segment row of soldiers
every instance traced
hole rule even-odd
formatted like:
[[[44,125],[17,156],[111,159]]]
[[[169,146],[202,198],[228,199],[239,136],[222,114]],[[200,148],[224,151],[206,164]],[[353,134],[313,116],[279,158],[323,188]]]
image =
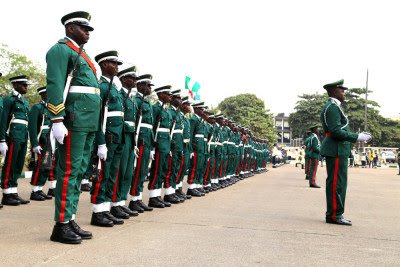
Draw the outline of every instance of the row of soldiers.
[[[97,73],[93,63],[82,47],[89,39],[89,33],[94,29],[89,25],[90,15],[86,12],[72,12],[61,19],[67,35],[51,48],[46,55],[47,67],[46,72],[47,86],[37,91],[42,94],[47,91],[47,99],[43,99],[42,107],[46,118],[32,123],[28,120],[29,105],[23,96],[26,91],[27,77],[19,76],[11,80],[15,94],[9,98],[20,100],[25,111],[9,121],[10,128],[18,128],[16,134],[26,125],[35,124],[37,133],[48,129],[46,138],[37,138],[39,143],[32,143],[33,151],[38,157],[33,177],[41,177],[42,169],[51,173],[42,176],[55,177],[55,224],[50,240],[64,243],[79,243],[84,239],[91,239],[93,234],[80,228],[75,220],[82,181],[93,177],[91,190],[92,215],[91,225],[111,227],[117,224],[123,224],[123,220],[154,208],[164,208],[227,186],[256,173],[265,171],[269,155],[266,141],[253,136],[250,130],[221,115],[212,114],[202,102],[191,103],[188,97],[181,97],[180,90],[172,90],[170,85],[152,89],[152,76],[148,74],[138,76],[134,66],[119,71],[120,60],[116,51],[108,51],[94,57],[101,70],[101,78],[97,81]],[[16,139],[12,133],[0,137],[0,152],[7,157],[2,173],[9,174],[14,160]],[[16,191],[19,168],[14,171],[13,184],[4,183],[2,175],[3,200],[14,199],[23,205],[22,199],[5,195]],[[48,154],[41,151],[56,151],[52,170],[40,165]],[[144,180],[148,177],[149,201],[147,205],[143,202]],[[42,184],[33,184],[33,191],[43,196]],[[25,149],[20,149],[19,160],[26,151],[27,133],[23,137]],[[157,94],[158,101],[152,104],[149,98],[153,91]],[[183,192],[183,178],[187,174],[187,192]],[[118,77],[123,87],[116,87],[113,77]],[[166,194],[161,199],[163,187]]]

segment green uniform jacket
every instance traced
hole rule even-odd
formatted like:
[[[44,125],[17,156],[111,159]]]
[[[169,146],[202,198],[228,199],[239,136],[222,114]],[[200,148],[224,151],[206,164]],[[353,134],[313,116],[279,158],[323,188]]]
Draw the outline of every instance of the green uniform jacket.
[[[14,119],[20,119],[28,122],[28,116],[30,108],[29,107],[29,103],[25,98],[23,102],[21,97],[17,97],[14,93],[12,96],[4,97],[3,100],[3,109],[1,123],[0,138],[1,142],[6,140],[6,136],[14,140],[21,141],[26,141],[28,138],[28,132],[27,125],[18,123],[10,123],[9,118]],[[7,134],[7,130],[9,127],[9,132],[7,136]]]
[[[309,157],[315,159],[319,159],[320,157],[320,142],[318,138],[315,134],[312,133],[309,139],[308,143]]]
[[[171,131],[173,130],[172,127],[174,127],[174,131],[178,131],[182,130],[183,132],[183,126],[184,128],[183,121],[184,119],[182,114],[179,110],[172,106],[169,110],[172,121],[171,126]],[[171,150],[178,151],[183,151],[183,134],[179,133],[175,132],[177,133],[172,133],[171,148]],[[175,127],[173,126],[175,121]]]
[[[196,114],[193,114],[193,115],[190,120],[190,129],[191,133],[190,133],[193,151],[197,152],[198,153],[205,153],[205,145],[204,138],[205,130],[205,126],[204,124]],[[196,135],[203,135],[203,137],[196,137]]]
[[[132,135],[135,131],[135,128],[136,116],[138,108],[135,100],[125,91],[127,89],[122,88],[121,93],[123,99],[124,107],[124,132],[127,133],[132,133]]]
[[[209,144],[208,142],[209,152],[209,157],[215,157],[216,150],[217,144],[216,146],[217,133],[215,130],[217,126],[215,125],[217,124],[212,125],[210,124],[209,132],[208,136]]]
[[[138,112],[142,111],[141,112],[142,121],[140,122],[143,124],[153,125],[154,123],[152,108],[152,106],[148,99],[144,99],[142,94],[138,92],[135,97],[135,100],[138,108]],[[152,129],[151,129],[144,127],[140,127],[139,132],[138,142],[137,146],[147,146],[152,148],[153,146],[154,137]],[[139,116],[139,112],[138,115],[136,116]]]
[[[220,128],[220,137],[219,139],[222,144],[222,149],[221,151],[222,155],[226,155],[227,153],[227,148],[228,144],[227,143],[228,135],[228,131],[226,126],[224,126]]]
[[[306,138],[304,142],[305,148],[305,158],[309,158],[310,154],[309,145],[310,137],[312,136],[310,136]]]
[[[106,130],[105,134],[100,130],[98,131],[97,138],[97,144],[101,145],[111,142],[116,144],[120,144],[123,140],[124,120],[124,116],[111,116],[110,112],[124,112],[124,100],[121,92],[117,90],[117,87],[113,84],[109,93],[109,82],[103,75],[100,79],[100,95],[103,102],[105,106],[108,99],[108,111],[109,115],[106,121]],[[112,136],[110,140],[106,140],[106,136]]]
[[[357,141],[358,135],[357,133],[350,132],[348,128],[348,120],[338,104],[336,104],[335,99],[330,98],[325,104],[323,108],[320,116],[320,120],[323,126],[323,128],[327,136],[323,140],[321,148],[321,155],[331,157],[349,157],[351,148],[350,143],[353,143]]]
[[[64,122],[68,129],[76,131],[93,132],[99,130],[101,100],[98,90],[96,94],[83,93],[69,93],[65,105],[63,103],[63,94],[68,74],[72,70],[74,62],[77,60],[78,53],[73,50],[65,44],[69,40],[65,39],[61,39],[48,51],[46,57],[47,67],[46,71],[48,103],[48,107],[51,118],[60,117],[65,117]],[[80,55],[71,83],[72,86],[81,86],[97,88],[99,87],[96,75],[85,59]],[[86,53],[83,52],[87,58]]]
[[[32,148],[39,146],[39,142],[40,138],[44,138],[49,132],[50,115],[48,110],[44,101],[41,101],[41,102],[34,105],[32,107],[29,114],[29,122],[28,126],[29,134],[31,145]],[[40,136],[38,136],[39,134],[40,132]]]
[[[171,115],[167,108],[163,108],[159,101],[157,101],[157,103],[152,106],[153,114],[153,118],[155,118],[153,129],[154,136],[155,136],[157,135],[157,139],[155,144],[155,148],[160,152],[164,153],[168,153],[170,150],[170,132],[164,132],[159,130],[157,134],[156,130],[157,132],[158,120],[159,122],[159,129],[162,129],[161,128],[170,130],[171,129],[172,121]]]
[[[191,133],[190,122],[188,118],[183,115],[185,114],[181,113],[183,121],[183,134],[184,146],[184,150],[183,148],[184,153],[190,153],[193,151],[191,143]]]

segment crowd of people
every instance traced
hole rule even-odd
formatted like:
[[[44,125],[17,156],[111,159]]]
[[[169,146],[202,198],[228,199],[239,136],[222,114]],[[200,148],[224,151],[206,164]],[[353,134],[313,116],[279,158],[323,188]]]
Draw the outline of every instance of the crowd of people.
[[[9,78],[13,89],[11,95],[0,99],[1,122],[0,135],[0,152],[5,158],[1,180],[3,192],[2,205],[15,206],[31,202],[18,195],[18,180],[23,168],[29,138],[35,162],[31,181],[32,189],[30,200],[35,201],[55,200],[55,224],[50,239],[56,242],[75,244],[81,243],[82,239],[92,239],[92,233],[81,228],[75,220],[81,191],[90,191],[92,208],[91,225],[106,227],[123,224],[124,220],[155,208],[165,208],[231,185],[243,179],[265,171],[269,156],[267,140],[254,135],[252,131],[221,114],[213,114],[202,101],[193,102],[179,90],[167,85],[153,89],[152,74],[138,75],[135,65],[119,69],[122,63],[116,51],[109,51],[96,55],[95,60],[101,69],[101,75],[83,48],[93,28],[90,24],[90,13],[80,11],[65,15],[61,20],[65,28],[66,37],[61,39],[47,51],[46,85],[36,89],[42,100],[31,108],[24,96],[28,91],[29,79],[25,74]],[[148,178],[149,201],[146,205],[143,201],[144,182]],[[48,179],[50,188],[47,194],[42,191]],[[184,178],[187,174],[187,191],[183,191]],[[149,99],[152,93],[158,96],[154,103]],[[118,88],[114,82],[118,78],[122,86]]]

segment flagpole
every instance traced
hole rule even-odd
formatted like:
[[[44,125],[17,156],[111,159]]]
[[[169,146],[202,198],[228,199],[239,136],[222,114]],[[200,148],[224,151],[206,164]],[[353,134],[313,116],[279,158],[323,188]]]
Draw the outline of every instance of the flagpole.
[[[365,102],[365,116],[364,127],[364,131],[367,131],[367,108],[368,92],[368,75],[369,73],[367,68],[366,84]]]

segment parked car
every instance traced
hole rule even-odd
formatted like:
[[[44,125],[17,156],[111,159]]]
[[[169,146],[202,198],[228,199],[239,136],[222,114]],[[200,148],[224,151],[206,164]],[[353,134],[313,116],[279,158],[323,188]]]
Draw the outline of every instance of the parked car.
[[[395,163],[396,161],[396,156],[394,152],[392,151],[383,151],[382,153],[382,157],[384,153],[386,160],[387,163]]]

